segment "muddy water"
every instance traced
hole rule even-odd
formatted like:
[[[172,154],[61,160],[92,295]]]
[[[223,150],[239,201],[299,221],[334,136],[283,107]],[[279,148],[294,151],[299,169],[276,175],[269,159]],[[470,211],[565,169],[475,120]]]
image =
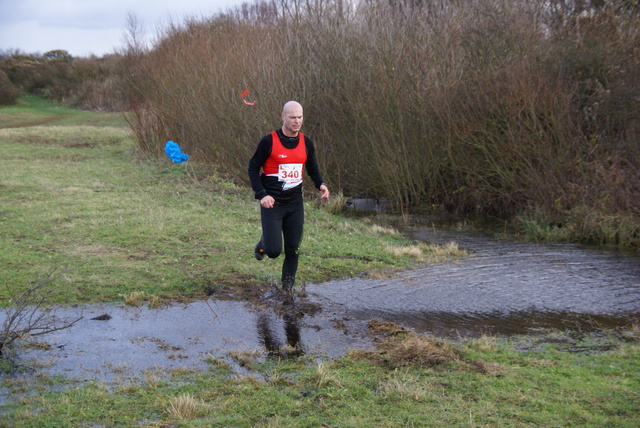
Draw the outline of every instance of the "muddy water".
[[[319,311],[316,306],[300,301],[291,303],[284,300],[281,292],[273,291],[260,302],[213,301],[208,300],[156,309],[130,307],[121,305],[89,305],[57,310],[56,315],[59,319],[73,319],[82,316],[82,320],[70,328],[51,333],[23,343],[16,353],[18,363],[32,373],[37,372],[63,376],[78,380],[96,380],[110,382],[138,381],[149,376],[165,378],[178,369],[207,370],[210,366],[209,360],[213,357],[229,364],[235,373],[243,373],[242,353],[259,362],[274,354],[282,355],[282,350],[289,348],[286,355],[312,354],[318,358],[343,356],[349,349],[365,349],[371,346],[365,329],[346,320],[330,310]]]
[[[379,318],[397,322],[422,332],[443,337],[472,336],[483,334],[523,334],[542,329],[590,329],[625,325],[640,315],[640,257],[569,245],[544,245],[508,242],[481,235],[429,229],[415,229],[406,231],[415,238],[428,242],[445,243],[453,241],[470,251],[470,256],[453,264],[437,264],[411,270],[387,279],[375,280],[360,278],[314,285],[307,289],[327,306],[336,305],[355,319]]]
[[[407,230],[417,239],[439,243],[454,241],[470,251],[470,256],[455,263],[444,263],[415,268],[384,279],[355,278],[306,286],[307,297],[297,297],[293,303],[283,301],[281,293],[271,291],[258,302],[204,301],[158,309],[136,308],[115,305],[85,306],[64,309],[58,315],[72,317],[82,314],[85,318],[73,327],[38,338],[36,345],[19,349],[19,363],[34,373],[57,374],[81,380],[110,381],[140,380],[150,376],[167,377],[176,369],[207,370],[211,356],[224,361],[238,374],[245,370],[236,352],[259,353],[258,359],[281,353],[285,344],[297,354],[312,353],[320,358],[344,355],[350,349],[363,349],[373,346],[365,324],[373,318],[397,322],[421,332],[442,337],[473,336],[484,334],[504,335],[535,332],[541,329],[589,329],[625,325],[640,316],[640,258],[632,256],[568,245],[540,245],[508,242],[483,236],[430,229]],[[90,319],[108,313],[111,319],[99,321]],[[0,388],[0,403],[5,398],[8,393]]]

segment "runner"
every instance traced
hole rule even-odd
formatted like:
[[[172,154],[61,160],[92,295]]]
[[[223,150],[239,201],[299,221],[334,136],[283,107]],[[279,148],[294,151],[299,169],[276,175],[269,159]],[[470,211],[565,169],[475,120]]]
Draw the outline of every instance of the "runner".
[[[324,182],[317,163],[314,143],[300,132],[303,119],[303,108],[298,102],[290,101],[284,105],[281,117],[283,124],[280,129],[264,136],[260,141],[254,154],[249,163],[248,172],[255,198],[260,201],[261,209],[262,237],[254,249],[255,259],[262,260],[266,254],[270,258],[276,258],[283,252],[283,237],[285,258],[283,263],[281,280],[283,290],[290,292],[294,285],[298,264],[298,251],[303,232],[304,212],[302,190],[303,176],[305,169],[315,186],[321,193],[320,197],[325,200],[329,200],[329,191]]]

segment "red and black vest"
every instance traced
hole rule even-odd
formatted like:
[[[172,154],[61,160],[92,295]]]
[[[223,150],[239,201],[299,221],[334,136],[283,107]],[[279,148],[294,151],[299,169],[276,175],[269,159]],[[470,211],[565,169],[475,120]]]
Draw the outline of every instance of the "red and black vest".
[[[307,158],[306,146],[303,133],[299,133],[299,141],[297,145],[294,149],[288,149],[283,146],[276,132],[275,131],[271,133],[272,139],[272,149],[270,155],[263,165],[263,170],[265,175],[274,176],[278,176],[280,164],[302,164],[303,168]]]

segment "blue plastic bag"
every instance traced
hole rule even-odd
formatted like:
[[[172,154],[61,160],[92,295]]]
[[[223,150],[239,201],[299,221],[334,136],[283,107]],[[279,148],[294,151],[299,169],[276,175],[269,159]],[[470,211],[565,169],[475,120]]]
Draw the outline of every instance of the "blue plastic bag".
[[[190,156],[182,152],[178,144],[172,141],[168,141],[165,146],[165,152],[172,161],[176,163],[180,163],[184,162],[188,160]]]

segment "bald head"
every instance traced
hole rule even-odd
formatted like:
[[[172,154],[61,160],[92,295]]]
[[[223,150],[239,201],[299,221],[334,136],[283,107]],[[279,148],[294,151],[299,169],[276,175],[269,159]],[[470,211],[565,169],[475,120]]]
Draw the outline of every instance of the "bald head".
[[[294,101],[290,101],[284,104],[282,114],[282,119],[283,123],[282,130],[285,135],[291,137],[296,137],[300,130],[302,124],[303,118],[303,109],[300,103]]]
[[[288,101],[288,102],[284,104],[282,114],[284,114],[289,111],[299,109],[301,113],[302,111],[302,105],[299,103],[295,101]]]

